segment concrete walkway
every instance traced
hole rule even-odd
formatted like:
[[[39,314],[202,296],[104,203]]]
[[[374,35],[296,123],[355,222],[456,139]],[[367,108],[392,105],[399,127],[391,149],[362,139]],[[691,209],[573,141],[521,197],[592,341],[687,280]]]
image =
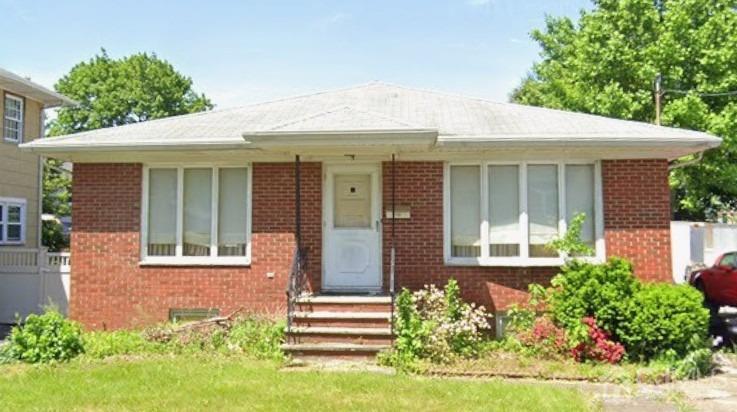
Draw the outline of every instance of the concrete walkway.
[[[737,411],[737,356],[731,356],[717,355],[718,370],[712,376],[693,381],[682,381],[669,384],[657,385],[635,384],[628,385],[581,383],[559,383],[560,385],[576,387],[584,393],[591,394],[600,402],[605,411],[623,411],[652,412],[686,410],[725,412],[732,412]]]

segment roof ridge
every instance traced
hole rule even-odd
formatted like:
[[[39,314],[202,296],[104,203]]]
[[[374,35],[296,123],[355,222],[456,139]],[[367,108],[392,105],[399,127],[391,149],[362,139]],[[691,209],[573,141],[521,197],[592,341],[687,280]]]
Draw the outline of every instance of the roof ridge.
[[[338,105],[322,111],[296,118],[264,128],[264,130],[274,131],[281,128],[301,122],[327,116],[334,113],[345,110],[350,110],[362,113],[385,120],[388,120],[412,128],[419,128],[419,126],[411,123],[375,112],[350,105],[344,104],[346,105]]]

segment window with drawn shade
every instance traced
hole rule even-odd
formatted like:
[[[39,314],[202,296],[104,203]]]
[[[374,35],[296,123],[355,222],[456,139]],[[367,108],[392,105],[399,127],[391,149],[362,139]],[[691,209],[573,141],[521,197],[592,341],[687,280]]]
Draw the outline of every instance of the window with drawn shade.
[[[146,233],[147,243],[145,248],[146,256],[151,260],[180,257],[182,261],[198,261],[209,259],[223,261],[230,259],[239,262],[248,255],[249,229],[249,189],[248,167],[153,167],[148,169],[148,185]]]
[[[488,167],[489,223],[489,248],[491,256],[502,257],[510,257],[519,256],[520,250],[520,230],[519,165],[493,165]]]
[[[449,164],[447,178],[447,206],[446,223],[450,226],[447,231],[446,245],[450,262],[466,263],[525,265],[535,261],[556,264],[560,256],[546,245],[566,231],[567,226],[577,214],[584,213],[586,217],[582,228],[581,239],[592,248],[596,250],[596,238],[601,229],[597,227],[597,215],[602,212],[596,209],[596,169],[594,164],[582,163],[504,163],[480,162],[476,164]]]
[[[451,257],[481,257],[480,214],[480,166],[451,166],[450,171],[451,225]]]

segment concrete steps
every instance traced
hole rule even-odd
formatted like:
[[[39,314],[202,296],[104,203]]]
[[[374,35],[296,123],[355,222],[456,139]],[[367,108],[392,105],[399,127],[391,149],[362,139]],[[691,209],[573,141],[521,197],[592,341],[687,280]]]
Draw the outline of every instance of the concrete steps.
[[[392,342],[391,323],[391,298],[387,296],[347,296],[319,295],[299,298],[296,303],[296,310],[293,315],[292,326],[287,335],[287,343],[282,348],[293,357],[304,358],[373,358],[379,351],[390,348]]]

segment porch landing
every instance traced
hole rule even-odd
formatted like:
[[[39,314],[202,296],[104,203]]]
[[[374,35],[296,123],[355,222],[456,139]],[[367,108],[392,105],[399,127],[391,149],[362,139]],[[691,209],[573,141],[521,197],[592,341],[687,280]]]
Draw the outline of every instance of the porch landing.
[[[391,297],[342,294],[322,294],[296,298],[294,312],[290,314],[291,321],[287,331],[287,343],[283,345],[283,349],[292,356],[298,358],[372,358],[380,351],[389,348],[392,341],[391,318]]]

